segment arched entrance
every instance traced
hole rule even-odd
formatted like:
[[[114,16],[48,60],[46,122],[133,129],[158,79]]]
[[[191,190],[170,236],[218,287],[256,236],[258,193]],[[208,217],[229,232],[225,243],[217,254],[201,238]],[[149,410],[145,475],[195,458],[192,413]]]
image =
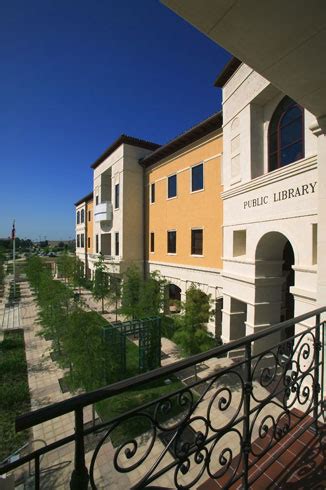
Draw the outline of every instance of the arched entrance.
[[[256,301],[257,305],[264,303],[270,307],[265,306],[265,314],[264,322],[268,325],[276,323],[290,319],[294,317],[294,299],[290,289],[294,284],[295,276],[293,268],[295,261],[295,257],[293,248],[287,237],[281,233],[277,232],[269,232],[262,237],[257,244],[256,253]],[[293,327],[286,332],[286,338],[293,335]]]
[[[174,284],[168,284],[166,288],[166,294],[168,302],[167,307],[168,313],[176,313],[180,312],[181,292],[181,288]]]

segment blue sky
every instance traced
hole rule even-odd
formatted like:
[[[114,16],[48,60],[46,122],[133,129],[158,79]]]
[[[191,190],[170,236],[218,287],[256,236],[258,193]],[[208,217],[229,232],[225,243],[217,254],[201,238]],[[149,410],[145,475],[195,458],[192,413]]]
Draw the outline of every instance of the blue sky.
[[[217,74],[231,56],[156,0],[30,0],[2,0],[0,10],[0,51],[1,67],[0,90],[0,156],[1,162],[0,185],[0,238],[9,235],[15,217],[17,236],[33,238],[66,239],[74,236],[74,201],[91,191],[92,179],[91,163],[122,133],[160,143],[164,143],[221,108],[221,93],[212,85]]]

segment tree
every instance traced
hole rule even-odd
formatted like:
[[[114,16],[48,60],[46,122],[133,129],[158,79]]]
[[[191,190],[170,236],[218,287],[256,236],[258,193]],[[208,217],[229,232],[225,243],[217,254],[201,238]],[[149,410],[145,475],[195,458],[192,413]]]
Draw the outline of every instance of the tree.
[[[128,318],[133,320],[138,318],[139,310],[139,304],[141,296],[142,284],[142,278],[139,269],[135,265],[131,265],[127,270],[124,275],[123,280],[122,290],[121,307],[121,312]]]
[[[63,348],[71,367],[71,370],[69,378],[70,384],[73,388],[82,388],[87,391],[102,387],[105,383],[105,358],[104,345],[102,341],[102,328],[103,320],[99,315],[94,312],[86,312],[77,307],[71,314],[66,324],[65,333],[63,337]]]
[[[85,277],[84,275],[84,271],[85,267],[83,262],[77,257],[76,256],[72,259],[74,259],[73,268],[73,285],[79,289],[79,295],[81,292],[81,288],[83,285]]]
[[[116,275],[110,274],[109,276],[108,297],[111,301],[115,303],[115,310],[116,320],[117,322],[118,309],[118,305],[119,301],[121,298],[122,287],[121,282],[121,278]]]
[[[97,262],[94,264],[95,270],[94,278],[92,296],[97,300],[101,300],[102,309],[102,313],[104,313],[104,300],[108,295],[108,275],[105,268],[104,259],[102,254],[100,254]]]
[[[73,280],[74,272],[74,263],[75,261],[73,256],[70,256],[65,252],[57,258],[57,266],[59,274],[60,275],[65,279],[65,282],[69,282]]]
[[[181,349],[185,355],[193,355],[207,350],[215,345],[214,340],[207,330],[206,324],[209,320],[211,314],[210,305],[210,295],[208,295],[192,284],[186,293],[186,301],[181,305],[184,313],[178,320],[178,328],[172,339],[181,347]]]

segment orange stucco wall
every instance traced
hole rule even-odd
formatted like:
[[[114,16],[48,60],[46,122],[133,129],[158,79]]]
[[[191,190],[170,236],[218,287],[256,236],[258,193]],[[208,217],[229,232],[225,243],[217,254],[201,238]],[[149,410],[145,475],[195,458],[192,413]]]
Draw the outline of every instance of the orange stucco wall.
[[[86,241],[87,253],[93,253],[93,201],[88,201],[86,204],[86,209],[87,229],[87,236]],[[88,216],[90,210],[91,214],[91,221],[88,221]],[[90,247],[88,247],[88,238],[90,238]]]
[[[222,268],[222,200],[220,195],[222,191],[221,173],[222,133],[219,131],[210,134],[204,138],[188,146],[170,157],[155,164],[147,170],[146,176],[147,246],[147,257],[149,261],[213,268]],[[204,190],[191,193],[191,166],[203,163],[204,169]],[[191,255],[191,228],[203,228],[203,256],[201,257]],[[167,199],[167,177],[177,172],[177,198]],[[167,230],[177,230],[177,248],[175,256],[167,253]],[[155,203],[149,204],[149,188],[155,181]],[[155,235],[155,253],[150,252],[150,243],[149,236],[152,231]]]

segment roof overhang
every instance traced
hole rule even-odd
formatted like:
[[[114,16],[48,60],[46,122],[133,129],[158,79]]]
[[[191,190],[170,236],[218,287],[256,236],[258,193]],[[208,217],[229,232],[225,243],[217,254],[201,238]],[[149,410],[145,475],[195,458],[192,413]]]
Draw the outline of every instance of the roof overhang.
[[[188,21],[211,39],[229,51],[237,58],[243,61],[268,80],[276,87],[291,97],[318,117],[326,115],[326,65],[325,61],[326,43],[326,0],[299,0],[295,1],[274,0],[269,2],[260,0],[241,1],[233,0],[207,0],[203,3],[196,0],[160,0],[167,6]]]

